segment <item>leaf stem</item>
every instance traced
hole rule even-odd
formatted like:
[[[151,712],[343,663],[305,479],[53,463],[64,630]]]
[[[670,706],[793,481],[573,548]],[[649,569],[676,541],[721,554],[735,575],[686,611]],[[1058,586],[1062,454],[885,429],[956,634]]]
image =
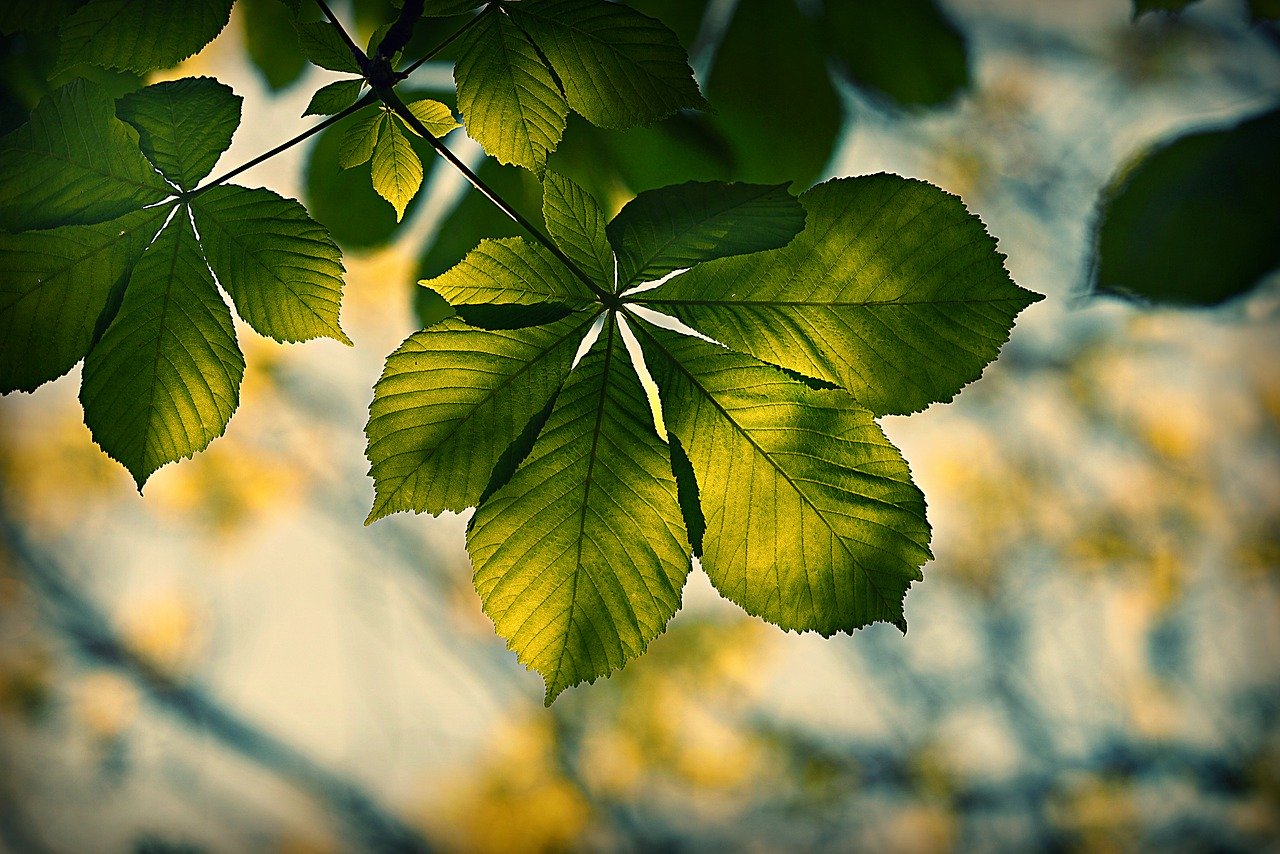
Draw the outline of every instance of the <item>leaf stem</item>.
[[[557,258],[607,306],[612,307],[617,303],[617,297],[599,286],[547,236],[503,199],[425,127],[406,107],[392,88],[388,87],[378,91],[378,95],[386,105],[429,143],[437,153],[445,159],[467,179],[469,183],[510,218],[525,230],[540,244]]]
[[[357,62],[362,70],[367,70],[368,64],[368,58],[364,52],[353,40],[325,0],[314,0],[321,10],[338,32],[351,51]]]
[[[315,125],[302,133],[245,163],[185,194],[187,200],[192,199],[215,186],[219,185],[298,144],[355,112],[377,101],[377,95],[371,91],[353,105]]]
[[[483,15],[477,14],[461,26],[450,35],[417,60],[398,73],[401,78],[406,77],[422,65],[429,61],[451,44],[479,21]]]

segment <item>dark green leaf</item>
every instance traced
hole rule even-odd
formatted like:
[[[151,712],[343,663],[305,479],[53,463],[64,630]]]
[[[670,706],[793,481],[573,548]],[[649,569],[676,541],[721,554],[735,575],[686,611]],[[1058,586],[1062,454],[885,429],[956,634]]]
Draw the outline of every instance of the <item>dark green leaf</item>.
[[[908,413],[951,398],[997,356],[1017,314],[1040,297],[1014,285],[981,221],[966,211],[960,199],[922,181],[882,174],[825,182],[800,197],[808,213],[805,230],[783,249],[705,263],[638,297],[637,302],[665,311],[730,347],[802,374],[840,385],[876,415]]]
[[[192,189],[211,172],[221,155],[229,145],[240,120],[242,99],[227,86],[211,78],[200,77],[157,83],[124,96],[116,105],[117,116],[138,131],[140,148],[157,169],[184,191]]]
[[[690,560],[667,448],[654,432],[644,393],[610,320],[595,346],[568,380],[547,423],[529,455],[506,486],[498,490],[478,508],[467,539],[475,570],[474,582],[487,614],[522,662],[545,676],[547,704],[567,687],[610,674],[641,653],[677,611]]]
[[[422,15],[426,17],[447,17],[468,12],[482,6],[485,0],[425,0]]]
[[[101,224],[67,226],[45,231],[31,231],[14,235],[0,234],[0,341],[0,393],[19,389],[28,391],[65,373],[89,352],[96,321],[107,305],[112,288],[126,276],[164,220],[169,208],[159,207],[131,213]]]
[[[675,35],[665,25],[626,6],[599,0],[526,0],[505,8],[509,16],[529,35],[556,72],[570,106],[594,124],[602,127],[619,129],[648,124],[684,108],[701,109],[707,106],[694,80],[685,53]]]
[[[564,253],[601,287],[608,290],[614,287],[614,258],[605,231],[605,219],[595,199],[570,179],[548,170],[544,176],[543,214],[549,234]]]
[[[185,209],[181,209],[144,253],[133,270],[119,313],[85,361],[81,398],[87,423],[96,442],[131,472],[139,488],[157,468],[200,451],[222,433],[236,407],[245,364],[237,344],[231,316],[210,275]]]
[[[326,85],[315,91],[303,115],[330,115],[338,113],[355,104],[359,98],[363,83],[362,79],[336,81]]]
[[[16,33],[44,32],[55,28],[67,17],[83,4],[83,0],[7,0],[0,8],[0,34],[9,35]]]
[[[545,326],[495,331],[474,329],[451,317],[409,337],[389,358],[375,389],[367,429],[369,458],[377,495],[366,523],[403,510],[436,513],[473,507],[480,499],[501,456],[531,420],[553,398],[569,372],[571,361],[592,318],[578,315]]]
[[[720,593],[750,612],[784,628],[830,635],[884,620],[906,629],[902,600],[911,583],[922,578],[919,568],[930,558],[924,500],[897,449],[883,436],[872,415],[841,391],[815,391],[787,378],[775,368],[700,340],[643,325],[638,331],[648,366],[659,386],[667,430],[679,437],[696,477],[705,527],[701,565]]]
[[[297,9],[292,11],[279,0],[240,0],[242,31],[246,52],[268,87],[274,92],[285,88],[298,80],[306,69],[307,61],[299,46],[297,34],[293,24]]]
[[[239,313],[257,332],[280,341],[298,341],[327,336],[350,345],[339,324],[343,269],[340,252],[324,228],[312,220],[300,203],[267,190],[224,185],[215,187],[197,197],[192,204],[197,229],[211,269],[234,302]]]
[[[193,55],[215,38],[228,22],[233,0],[91,0],[62,23],[60,30],[62,45],[59,67],[65,69],[79,62],[87,62],[105,67],[140,72],[170,67]]]
[[[1280,110],[1272,110],[1229,129],[1190,134],[1156,150],[1125,172],[1103,193],[1101,223],[1096,240],[1095,291],[1172,304],[1200,306],[1216,305],[1250,290],[1269,272],[1280,266],[1280,217],[1277,213],[1280,184]]]
[[[326,21],[294,22],[300,48],[309,61],[320,67],[335,71],[363,75],[362,70],[350,48],[333,25]]]
[[[675,270],[690,267],[703,261],[786,246],[805,226],[805,210],[787,191],[785,186],[689,182],[648,191],[629,202],[608,226],[608,237],[618,256],[618,291],[622,291],[635,284],[655,280]]]
[[[97,86],[79,79],[41,101],[28,123],[0,140],[0,228],[8,231],[45,228],[66,224],[89,224],[114,218],[170,196],[171,189],[139,151],[134,131],[116,118],[113,101]]]

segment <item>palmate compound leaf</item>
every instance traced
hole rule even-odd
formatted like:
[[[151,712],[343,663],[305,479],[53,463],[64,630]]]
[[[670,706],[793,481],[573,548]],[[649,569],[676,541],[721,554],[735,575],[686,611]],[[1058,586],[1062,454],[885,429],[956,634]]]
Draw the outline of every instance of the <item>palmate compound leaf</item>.
[[[883,174],[825,182],[800,196],[808,214],[805,230],[784,249],[705,263],[655,289],[638,295],[635,302],[673,315],[716,340],[759,359],[846,388],[860,404],[877,415],[914,413],[934,402],[948,401],[998,355],[1017,314],[1040,297],[1013,284],[992,239],[978,218],[968,213],[958,198],[922,181]]]
[[[804,198],[807,217],[802,234],[784,248],[700,263],[657,290],[623,293],[621,307],[608,308],[549,254],[521,241],[486,241],[447,273],[427,281],[461,313],[418,333],[390,358],[371,407],[369,455],[379,496],[370,519],[401,509],[439,511],[478,502],[468,540],[485,609],[518,657],[546,677],[548,702],[567,686],[606,675],[642,649],[674,611],[689,552],[699,553],[707,573],[726,597],[781,627],[832,634],[883,619],[905,628],[903,597],[929,555],[924,503],[900,454],[883,436],[864,397],[879,397],[904,409],[900,368],[892,359],[866,360],[861,390],[812,389],[813,379],[724,347],[657,328],[639,315],[639,305],[673,305],[673,286],[698,273],[699,287],[726,303],[753,284],[735,273],[738,263],[769,277],[798,244],[793,276],[775,287],[769,305],[786,313],[796,303],[844,317],[850,281],[837,246],[874,274],[893,261],[928,285],[921,291],[967,320],[971,306],[999,299],[1025,305],[1035,298],[1008,282],[993,242],[955,200],[933,187],[930,201],[945,208],[931,217],[905,178],[874,177],[825,185]],[[547,212],[561,249],[588,247],[599,237],[572,185],[552,176]],[[931,318],[892,327],[909,338],[913,355],[950,352],[966,334],[973,349],[987,347],[988,327],[962,333]],[[661,429],[617,341],[631,322],[660,397]],[[486,303],[495,312],[523,316],[528,326],[490,331],[467,327],[467,313]],[[587,323],[604,327],[593,348],[567,379],[564,360]],[[915,264],[922,236],[905,226],[918,218],[947,250]],[[647,233],[616,230],[615,251],[646,257]],[[798,353],[821,352],[832,344],[795,327],[791,344]],[[502,421],[489,414],[499,395],[516,399],[517,413]],[[575,312],[542,326],[536,312],[556,304]],[[772,208],[779,227],[799,228],[794,210]],[[1017,309],[988,320],[1006,335]],[[884,203],[903,205],[896,219],[880,222]],[[888,181],[908,194],[868,193]],[[491,418],[499,427],[489,440],[479,425]],[[1000,271],[968,278],[969,265]],[[725,200],[741,191],[736,185],[719,185]]]
[[[228,22],[233,0],[91,0],[62,22],[59,32],[62,46],[59,67],[63,70],[77,63],[86,62],[105,67],[142,73],[154,69],[170,67],[191,56],[213,40]]]
[[[336,246],[298,204],[269,192],[223,184],[180,198],[147,161],[138,145],[176,182],[191,183],[208,173],[230,140],[229,111],[238,115],[238,99],[218,84],[180,80],[143,89],[123,102],[120,111],[144,131],[142,138],[114,116],[117,105],[102,89],[75,82],[39,104],[31,121],[0,141],[0,157],[27,170],[0,173],[0,207],[13,234],[0,234],[0,391],[30,390],[86,358],[81,398],[95,440],[129,469],[139,486],[161,465],[196,452],[221,433],[235,406],[244,366],[228,310],[209,271],[211,267],[247,321],[262,333],[287,341],[326,335],[347,341],[337,324],[342,270]],[[192,128],[190,118],[196,103],[210,110],[211,128]],[[31,192],[26,210],[16,203],[30,187],[33,173],[55,192]],[[76,208],[76,192],[91,204]]]

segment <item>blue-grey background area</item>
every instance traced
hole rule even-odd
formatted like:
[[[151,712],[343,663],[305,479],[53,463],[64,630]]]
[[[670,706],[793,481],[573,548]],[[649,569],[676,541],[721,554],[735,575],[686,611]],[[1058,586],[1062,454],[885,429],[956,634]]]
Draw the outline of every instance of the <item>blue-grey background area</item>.
[[[780,632],[722,601],[697,569],[669,631],[621,673],[543,707],[541,679],[520,667],[480,610],[463,545],[466,517],[398,517],[362,526],[372,496],[361,428],[382,360],[413,328],[413,258],[462,188],[441,168],[400,241],[384,252],[349,256],[344,323],[355,349],[327,341],[281,347],[240,329],[249,364],[240,411],[206,454],[156,473],[140,498],[127,474],[92,446],[77,404],[78,371],[34,393],[0,400],[5,527],[0,567],[0,849],[16,851],[390,851],[412,836],[450,850],[1009,850],[1057,848],[1264,850],[1280,845],[1280,292],[1275,276],[1249,297],[1213,311],[1166,310],[1087,296],[1097,192],[1144,148],[1189,130],[1225,125],[1280,101],[1280,50],[1249,24],[1242,3],[1202,0],[1178,22],[1157,14],[1133,24],[1126,0],[954,0],[944,5],[970,43],[974,87],[947,107],[908,113],[846,87],[847,127],[827,173],[847,176],[884,170],[927,179],[961,195],[998,238],[1015,281],[1048,297],[1025,312],[998,362],[952,404],[884,422],[928,498],[936,557],[907,599],[908,635],[886,625],[829,640]],[[216,74],[245,96],[245,121],[220,169],[245,161],[309,123],[297,118],[325,71],[273,100],[244,61],[237,21],[207,51],[169,75]],[[300,196],[301,152],[293,151],[242,179]],[[476,151],[456,132],[447,142],[475,163]]]

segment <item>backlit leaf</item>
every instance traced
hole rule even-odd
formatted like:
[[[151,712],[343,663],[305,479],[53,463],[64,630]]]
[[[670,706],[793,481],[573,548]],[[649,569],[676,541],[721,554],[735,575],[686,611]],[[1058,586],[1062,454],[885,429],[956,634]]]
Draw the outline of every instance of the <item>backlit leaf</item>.
[[[439,276],[419,283],[438,293],[454,306],[480,304],[532,304],[549,302],[580,306],[593,299],[593,293],[546,249],[539,245],[517,237],[483,241],[458,264]]]
[[[345,169],[352,168],[370,160],[384,126],[389,121],[385,110],[379,109],[368,116],[351,123],[342,137],[337,154],[338,165]]]
[[[409,111],[426,129],[433,136],[440,138],[446,135],[455,128],[460,127],[448,106],[438,101],[430,99],[420,99],[408,102],[405,106]],[[417,131],[405,123],[405,129],[417,136]]]
[[[327,21],[306,21],[295,23],[300,48],[309,61],[320,67],[334,71],[357,74],[364,74],[350,48],[333,25]]]
[[[326,85],[317,90],[312,97],[303,115],[330,115],[338,113],[355,104],[359,97],[363,83],[362,79],[336,81]]]
[[[126,95],[117,102],[116,114],[138,132],[141,150],[162,174],[183,190],[191,190],[210,173],[219,158],[229,145],[240,120],[242,99],[227,86],[211,78],[200,77],[157,83]]]
[[[140,72],[170,67],[193,55],[215,38],[228,22],[233,0],[91,0],[62,22],[60,29],[62,42],[60,68],[65,69],[80,61],[111,68]]]
[[[614,265],[613,253],[605,233],[605,219],[595,199],[570,179],[548,170],[544,176],[543,214],[549,234],[563,252],[602,288],[613,289]]]
[[[372,181],[375,191],[395,207],[398,221],[402,220],[409,201],[416,195],[422,183],[424,173],[421,161],[400,126],[399,121],[388,115],[382,124],[372,155]]]

